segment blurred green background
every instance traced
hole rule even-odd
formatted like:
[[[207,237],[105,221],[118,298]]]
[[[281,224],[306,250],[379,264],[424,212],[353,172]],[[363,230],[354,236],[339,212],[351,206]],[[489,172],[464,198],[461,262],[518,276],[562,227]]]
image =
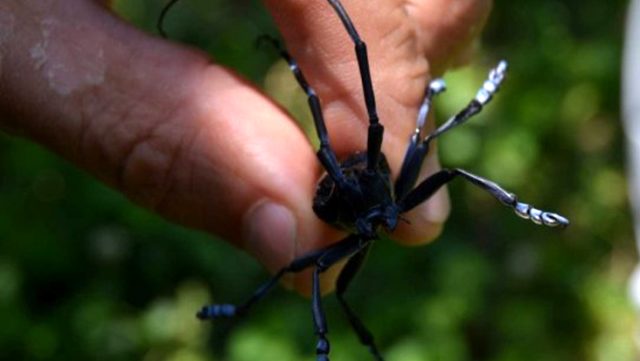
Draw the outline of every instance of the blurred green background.
[[[572,226],[564,232],[542,228],[521,220],[483,192],[461,181],[450,185],[453,210],[444,234],[430,246],[409,250],[388,242],[377,243],[365,268],[346,296],[371,329],[388,361],[638,360],[634,342],[636,318],[627,296],[627,280],[636,258],[626,190],[623,137],[619,117],[619,71],[626,2],[618,0],[522,1],[496,0],[479,55],[469,67],[446,75],[450,91],[436,102],[441,121],[472,96],[488,70],[500,57],[510,60],[512,70],[502,92],[482,116],[446,136],[440,142],[443,164],[465,168],[492,179],[540,207],[556,210],[572,219]],[[314,360],[314,338],[308,300],[279,288],[243,321],[202,324],[193,317],[196,309],[206,302],[233,302],[243,300],[268,276],[253,260],[210,236],[180,228],[130,204],[126,199],[38,146],[0,133],[0,360],[182,360],[275,361]],[[257,35],[278,33],[258,1],[182,0],[167,18],[166,29],[173,39],[198,46],[268,90],[304,122],[309,119],[304,96],[282,62],[271,52],[254,48]],[[334,298],[326,301],[334,361],[371,359],[348,327]],[[162,1],[115,1],[117,12],[140,27],[152,32]]]

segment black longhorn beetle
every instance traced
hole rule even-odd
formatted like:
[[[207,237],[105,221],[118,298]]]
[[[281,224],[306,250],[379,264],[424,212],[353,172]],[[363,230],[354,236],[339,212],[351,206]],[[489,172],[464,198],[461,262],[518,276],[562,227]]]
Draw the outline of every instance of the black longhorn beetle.
[[[326,173],[319,182],[313,204],[313,210],[320,219],[350,233],[347,237],[329,246],[301,256],[279,271],[267,282],[258,288],[248,300],[240,305],[218,304],[205,306],[195,315],[201,320],[210,320],[244,315],[258,301],[265,297],[285,273],[295,273],[314,267],[312,282],[312,314],[315,331],[318,339],[316,347],[317,361],[328,361],[330,348],[327,325],[322,305],[320,289],[320,274],[344,258],[348,261],[337,279],[336,296],[360,342],[368,348],[377,361],[383,360],[371,334],[345,301],[343,294],[361,266],[379,231],[393,232],[401,216],[428,199],[440,188],[455,178],[460,177],[488,192],[505,205],[512,208],[517,215],[541,225],[565,227],[569,225],[569,220],[560,215],[540,210],[518,200],[516,196],[493,182],[461,169],[442,169],[423,180],[416,186],[420,168],[428,152],[431,141],[480,112],[498,90],[506,75],[507,61],[501,61],[489,73],[488,77],[475,96],[466,107],[428,134],[424,135],[423,130],[434,96],[446,90],[443,79],[432,80],[426,89],[423,101],[419,109],[415,131],[411,136],[397,181],[392,185],[389,167],[385,156],[381,151],[384,129],[378,118],[370,73],[366,46],[339,0],[328,0],[354,43],[369,121],[366,152],[355,153],[340,163],[331,147],[318,96],[308,83],[296,62],[273,38],[265,36],[261,38],[272,43],[287,62],[297,81],[307,95],[320,145],[317,156]],[[178,0],[171,0],[163,9],[158,21],[158,29],[163,36],[162,22],[167,12]]]

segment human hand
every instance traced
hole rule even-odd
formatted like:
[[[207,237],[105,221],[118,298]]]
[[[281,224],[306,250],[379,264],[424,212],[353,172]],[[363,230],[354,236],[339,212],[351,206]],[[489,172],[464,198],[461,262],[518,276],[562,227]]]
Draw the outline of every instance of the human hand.
[[[264,95],[229,70],[211,63],[206,55],[137,30],[113,16],[102,3],[88,0],[9,0],[0,5],[0,126],[43,144],[119,190],[136,202],[178,223],[215,234],[250,252],[273,272],[300,255],[341,238],[342,234],[321,222],[310,209],[316,184],[322,172],[313,150],[296,124]],[[489,12],[490,0],[380,0],[343,3],[367,44],[379,116],[386,129],[383,148],[396,176],[429,77],[462,60]],[[332,143],[339,157],[365,148],[367,120],[353,45],[327,1],[265,0],[291,51],[321,99]],[[406,244],[420,244],[436,237],[449,210],[445,194],[441,192],[406,216],[412,224],[401,224],[392,237]],[[433,153],[422,171],[431,174],[438,166]],[[297,277],[296,288],[306,290],[310,277]]]

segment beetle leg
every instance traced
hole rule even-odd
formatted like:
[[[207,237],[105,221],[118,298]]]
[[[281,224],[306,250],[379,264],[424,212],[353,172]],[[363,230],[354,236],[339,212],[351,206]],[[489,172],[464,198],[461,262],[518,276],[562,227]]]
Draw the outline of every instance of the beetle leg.
[[[231,317],[244,315],[250,307],[254,305],[258,301],[265,297],[268,293],[286,273],[297,273],[315,264],[318,258],[324,254],[327,250],[320,250],[303,256],[295,260],[287,266],[278,271],[271,279],[258,288],[250,298],[244,303],[238,306],[230,304],[217,304],[205,306],[195,315],[201,320],[206,320],[224,317]]]
[[[344,253],[343,258],[351,254],[353,248],[359,243],[359,238],[355,235],[350,235],[342,240],[326,248],[308,253],[294,260],[287,266],[278,271],[271,279],[258,288],[248,300],[242,304],[237,306],[232,304],[216,304],[205,306],[195,315],[201,320],[210,320],[218,318],[240,316],[244,315],[248,310],[252,306],[258,301],[265,297],[268,293],[286,273],[296,273],[301,271],[318,263],[320,258],[328,254],[339,254]]]
[[[431,104],[434,96],[446,90],[445,82],[439,78],[431,81],[427,88],[421,105],[419,109],[414,132],[410,138],[400,172],[395,185],[395,194],[398,199],[404,197],[414,186],[418,177],[421,166],[428,151],[428,147],[421,143],[422,133],[426,121],[431,109]]]
[[[368,59],[366,43],[361,39],[346,11],[339,0],[328,0],[331,6],[333,7],[355,45],[355,49],[364,95],[369,121],[367,148],[367,168],[372,171],[375,170],[381,150],[384,128],[379,122],[376,106]]]
[[[373,336],[355,313],[351,309],[344,298],[344,293],[356,274],[360,269],[368,253],[370,247],[368,246],[351,257],[344,268],[339,275],[336,286],[336,296],[342,308],[346,315],[348,320],[359,339],[361,344],[369,348],[370,351],[377,361],[384,361],[377,348]]]
[[[326,336],[328,330],[325,316],[321,301],[320,282],[320,273],[325,270],[318,267],[314,270],[313,277],[312,300],[312,310],[315,332],[318,338],[316,346],[317,361],[330,361],[328,356],[330,349],[330,344]]]
[[[415,184],[419,174],[420,169],[425,158],[428,153],[431,141],[458,125],[462,124],[481,111],[485,105],[489,103],[495,94],[499,89],[506,76],[507,64],[505,60],[498,62],[497,66],[490,71],[487,78],[476,94],[475,98],[470,101],[466,107],[450,118],[444,123],[429,134],[420,141],[422,125],[424,125],[430,106],[432,96],[444,90],[444,83],[439,79],[432,81],[429,86],[424,100],[419,111],[416,130],[410,141],[395,188],[396,199],[403,199],[409,191]]]
[[[427,178],[397,203],[400,213],[407,212],[432,196],[438,189],[458,176],[462,176],[466,180],[490,193],[503,204],[512,208],[516,213],[520,217],[531,220],[537,224],[553,227],[557,226],[561,227],[565,227],[569,225],[568,219],[560,215],[553,213],[540,210],[528,204],[519,201],[515,195],[505,190],[497,184],[481,177],[473,174],[461,169],[444,169]]]
[[[317,361],[329,361],[330,343],[327,337],[328,329],[324,312],[322,305],[322,298],[320,286],[320,274],[344,258],[348,258],[360,253],[371,245],[371,240],[363,240],[357,235],[350,235],[347,242],[343,242],[327,250],[322,256],[317,259],[316,266],[313,274],[312,303],[312,312],[315,331],[318,338],[316,347]]]
[[[308,97],[308,104],[310,108],[314,122],[315,127],[320,143],[320,149],[316,152],[321,163],[329,175],[338,186],[343,186],[346,182],[345,177],[341,169],[336,156],[330,145],[328,133],[324,119],[319,98],[313,89],[308,83],[305,77],[294,58],[285,50],[275,38],[263,34],[258,40],[258,42],[267,41],[271,43],[288,64],[290,69],[298,83]]]

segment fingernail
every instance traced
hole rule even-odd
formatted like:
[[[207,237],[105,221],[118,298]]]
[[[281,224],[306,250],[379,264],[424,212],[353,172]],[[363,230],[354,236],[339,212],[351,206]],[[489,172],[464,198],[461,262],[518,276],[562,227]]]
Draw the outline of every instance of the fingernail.
[[[250,208],[245,217],[244,224],[244,248],[262,263],[266,268],[272,272],[276,271],[283,267],[292,260],[295,253],[296,231],[296,220],[291,211],[286,207],[268,200],[263,200],[258,202]]]

